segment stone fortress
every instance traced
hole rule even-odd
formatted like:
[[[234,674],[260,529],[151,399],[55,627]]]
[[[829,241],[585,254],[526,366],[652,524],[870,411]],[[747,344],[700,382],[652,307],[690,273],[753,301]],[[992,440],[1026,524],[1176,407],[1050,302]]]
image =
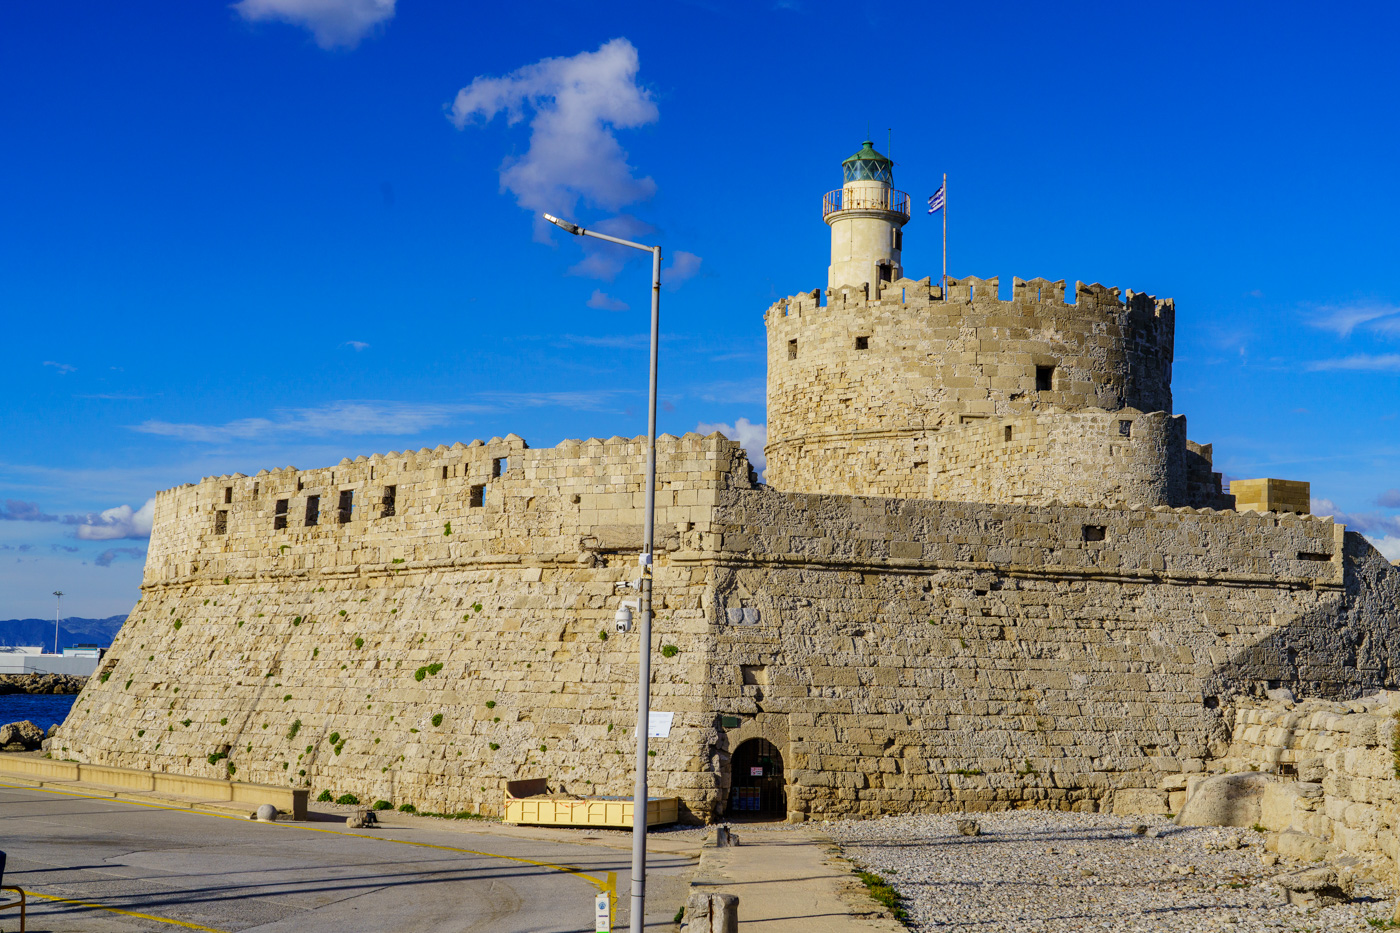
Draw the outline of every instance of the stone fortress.
[[[749,810],[791,818],[1035,806],[1068,809],[1165,810],[1173,793],[1230,753],[1235,714],[1275,687],[1334,701],[1397,684],[1400,573],[1355,532],[1307,512],[1306,489],[1276,480],[1254,482],[1247,503],[1224,493],[1208,446],[1191,442],[1171,400],[1174,303],[1094,285],[1015,279],[1010,302],[1000,300],[998,279],[909,280],[900,263],[909,198],[893,188],[893,164],[866,143],[823,204],[833,243],[828,288],[791,296],[768,308],[768,483],[760,484],[741,447],[718,435],[659,438],[652,709],[675,713],[669,736],[653,740],[652,792],[680,796],[685,817],[702,822]],[[645,438],[572,441],[534,450],[515,436],[343,460],[333,467],[214,477],[160,493],[140,601],[52,743],[55,758],[329,790],[431,810],[499,813],[505,781],[542,776],[562,792],[630,794],[637,645],[612,624],[641,549]]]

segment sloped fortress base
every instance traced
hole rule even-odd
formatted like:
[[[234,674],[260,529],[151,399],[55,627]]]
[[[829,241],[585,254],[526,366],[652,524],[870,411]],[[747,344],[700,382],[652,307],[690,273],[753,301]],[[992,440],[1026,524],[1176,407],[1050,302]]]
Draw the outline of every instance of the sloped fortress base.
[[[755,484],[742,450],[722,437],[660,439],[653,709],[676,713],[670,737],[653,740],[652,793],[681,798],[682,819],[709,820],[725,812],[731,757],[745,740],[763,738],[778,751],[790,817],[1029,806],[1108,807],[1118,789],[1159,787],[1163,772],[1197,772],[1229,746],[1234,697],[1286,684],[1301,693],[1346,697],[1395,680],[1400,574],[1361,539],[1324,518],[1187,509],[966,503],[785,493]],[[498,813],[507,781],[544,776],[570,794],[630,794],[636,636],[612,631],[622,583],[637,576],[645,457],[642,439],[575,442],[535,451],[516,438],[342,461],[331,469],[211,478],[159,494],[142,598],[52,743],[55,758],[347,793],[435,810]]]

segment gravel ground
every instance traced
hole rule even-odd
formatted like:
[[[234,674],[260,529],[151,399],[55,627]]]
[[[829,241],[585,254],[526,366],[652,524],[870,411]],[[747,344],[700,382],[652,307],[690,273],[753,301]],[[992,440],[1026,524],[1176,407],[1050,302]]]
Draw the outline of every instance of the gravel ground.
[[[1367,919],[1390,919],[1393,908],[1389,886],[1358,880],[1352,903],[1311,910],[1287,905],[1282,890],[1270,878],[1307,866],[1285,860],[1271,866],[1264,863],[1263,836],[1250,830],[1176,827],[1166,819],[1032,811],[1002,813],[891,817],[861,822],[835,822],[815,824],[842,845],[847,856],[863,868],[882,875],[903,896],[912,929],[923,931],[1129,931],[1365,931],[1374,929]],[[977,819],[983,835],[968,838],[956,830],[958,819]],[[1136,836],[1132,824],[1145,823],[1162,834],[1156,838]],[[1229,847],[1238,838],[1241,848]]]

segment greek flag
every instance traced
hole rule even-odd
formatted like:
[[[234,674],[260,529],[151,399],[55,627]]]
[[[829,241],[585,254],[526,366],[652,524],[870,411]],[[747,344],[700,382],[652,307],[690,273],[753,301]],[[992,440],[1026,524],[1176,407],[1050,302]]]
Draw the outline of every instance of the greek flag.
[[[928,213],[932,214],[945,207],[945,198],[944,187],[942,185],[928,200]]]

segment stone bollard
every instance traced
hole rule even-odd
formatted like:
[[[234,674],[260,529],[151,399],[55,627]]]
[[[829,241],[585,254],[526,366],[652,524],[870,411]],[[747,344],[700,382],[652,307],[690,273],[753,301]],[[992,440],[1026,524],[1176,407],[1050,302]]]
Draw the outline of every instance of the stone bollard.
[[[959,820],[956,824],[958,830],[962,835],[973,837],[981,834],[980,825],[976,820]]]
[[[691,895],[686,905],[684,933],[738,933],[738,910],[739,898],[734,895],[715,893],[696,893]]]
[[[714,843],[716,847],[732,847],[740,844],[739,839],[727,826],[717,826],[715,832]]]

